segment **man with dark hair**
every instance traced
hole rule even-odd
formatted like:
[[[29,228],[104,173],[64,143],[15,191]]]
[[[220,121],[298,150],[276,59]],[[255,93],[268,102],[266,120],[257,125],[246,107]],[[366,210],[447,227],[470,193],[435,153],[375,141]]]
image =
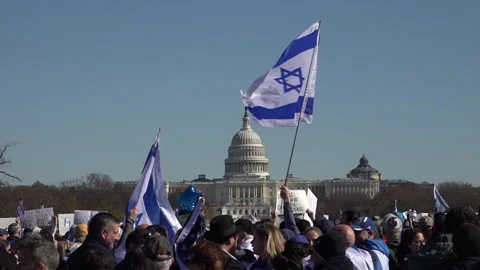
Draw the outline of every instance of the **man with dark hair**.
[[[120,263],[116,265],[115,270],[135,269],[135,266],[139,265],[141,261],[142,256],[141,248],[145,243],[147,239],[152,234],[147,230],[138,227],[133,231],[126,237],[125,244],[126,251],[124,259]]]
[[[115,265],[116,261],[112,248],[113,249],[115,242],[119,240],[119,225],[120,221],[115,217],[108,213],[97,213],[91,220],[88,226],[88,234],[83,244],[75,251],[70,255],[67,262],[70,270],[78,269],[78,265],[80,265],[80,261],[83,256],[90,251],[99,252],[103,254],[107,258]]]
[[[11,252],[13,255],[17,255],[16,246],[16,242],[20,240],[21,238],[22,232],[22,228],[18,218],[16,223],[15,223],[10,224],[8,227],[8,232],[9,236],[7,238],[7,242],[8,240],[11,246]]]
[[[233,255],[241,262],[246,266],[252,264],[256,259],[256,258],[253,252],[253,247],[251,243],[255,229],[254,230],[254,226],[250,220],[245,218],[241,218],[236,221],[235,224],[239,231],[237,241],[237,249]]]
[[[479,218],[477,214],[469,207],[456,207],[449,210],[445,218],[445,234],[453,234],[457,228],[461,225],[467,223],[471,224],[478,225]]]
[[[0,239],[2,239],[7,240],[8,236],[9,235],[7,230],[3,229],[0,229]]]
[[[149,233],[153,234],[157,234],[156,233],[161,235],[167,238],[168,238],[168,231],[165,226],[159,225],[151,225],[146,229]]]
[[[357,222],[360,217],[360,216],[357,212],[349,210],[347,211],[345,211],[342,213],[341,220],[340,224],[351,225]]]
[[[10,244],[7,240],[3,239],[0,239],[0,269],[10,270],[17,269],[17,261],[15,257],[15,256],[10,253]]]
[[[236,251],[238,234],[240,230],[235,224],[232,217],[229,215],[220,215],[214,217],[210,222],[210,231],[206,232],[204,236],[206,240],[214,242],[220,245],[222,249],[227,255],[227,262],[224,269],[231,269],[244,270],[245,268],[232,254]]]
[[[409,270],[414,270],[418,269],[425,270],[441,269],[443,265],[451,265],[453,258],[453,248],[452,233],[463,224],[471,224],[478,225],[478,221],[479,219],[476,213],[469,207],[456,207],[451,209],[450,209],[445,217],[445,233],[437,236],[429,241],[426,246],[422,248],[419,252],[410,256],[406,266],[404,269]]]
[[[42,236],[36,233],[32,233],[17,242],[18,254],[18,265],[20,269],[34,269],[55,270],[58,268],[60,260],[59,254],[54,244],[42,238]]]

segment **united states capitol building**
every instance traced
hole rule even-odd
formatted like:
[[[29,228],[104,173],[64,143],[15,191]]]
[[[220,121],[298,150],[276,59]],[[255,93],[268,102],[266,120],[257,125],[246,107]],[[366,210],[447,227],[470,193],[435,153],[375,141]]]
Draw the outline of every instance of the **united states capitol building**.
[[[225,170],[222,178],[215,179],[209,179],[204,175],[199,175],[197,179],[190,181],[168,182],[166,188],[168,192],[173,192],[190,184],[194,185],[198,191],[203,192],[208,204],[215,206],[216,214],[229,214],[235,218],[247,215],[257,215],[261,217],[267,216],[276,207],[277,192],[285,180],[276,180],[270,179],[268,158],[260,136],[251,128],[250,121],[247,111],[244,112],[242,127],[232,138],[227,157],[224,161]],[[360,160],[358,166],[350,171],[345,178],[338,178],[326,180],[304,180],[297,178],[291,173],[288,177],[289,190],[303,189],[307,191],[309,187],[319,200],[330,198],[340,195],[355,194],[363,194],[372,198],[379,192],[382,179],[381,173],[369,165],[368,159],[363,155]]]

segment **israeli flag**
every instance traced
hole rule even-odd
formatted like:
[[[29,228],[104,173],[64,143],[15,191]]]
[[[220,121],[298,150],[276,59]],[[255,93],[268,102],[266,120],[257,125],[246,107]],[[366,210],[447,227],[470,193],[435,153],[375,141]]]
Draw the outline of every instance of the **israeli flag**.
[[[439,192],[435,184],[433,189],[434,193],[434,202],[435,204],[434,209],[435,213],[440,212],[446,212],[449,207],[448,205]]]
[[[170,242],[173,245],[176,232],[182,227],[179,222],[169,202],[164,183],[161,174],[159,143],[159,134],[157,134],[155,141],[151,148],[144,166],[141,177],[136,186],[129,200],[127,208],[127,212],[138,206],[138,215],[134,225],[133,229],[142,224],[155,225],[162,225],[167,229]],[[121,246],[114,252],[118,262],[125,256],[125,243],[121,243]]]
[[[320,34],[320,20],[312,25],[293,41],[288,46],[272,69],[254,81],[246,93],[241,92],[243,102],[250,112],[252,116],[252,121],[257,124],[268,127],[290,127],[297,126],[300,117],[302,122],[311,123],[312,121],[314,99],[317,68],[318,49]]]
[[[205,202],[203,197],[200,197],[197,201],[194,210],[186,222],[184,227],[178,236],[175,242],[175,253],[176,261],[178,265],[181,270],[188,270],[189,259],[188,257],[190,249],[198,241],[202,239],[205,232],[205,223],[204,206]]]

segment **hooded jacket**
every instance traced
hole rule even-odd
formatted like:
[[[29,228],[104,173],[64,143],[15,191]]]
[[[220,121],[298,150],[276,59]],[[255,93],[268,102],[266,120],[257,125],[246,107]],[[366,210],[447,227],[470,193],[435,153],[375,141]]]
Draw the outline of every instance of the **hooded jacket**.
[[[370,252],[371,255],[374,263],[374,269],[377,270],[382,270],[389,269],[389,262],[390,250],[387,245],[383,240],[378,238],[373,238],[375,239],[366,239],[363,244]]]
[[[430,270],[441,269],[445,262],[452,259],[453,243],[451,234],[444,234],[435,238],[424,247],[417,253],[410,255],[406,264],[404,270]]]
[[[315,252],[321,257],[323,261],[321,263],[315,264],[314,269],[319,270],[350,270],[354,269],[353,265],[350,259],[346,257],[346,244],[345,240],[343,236],[337,233],[332,233],[320,236],[316,241],[314,245]]]
[[[455,250],[456,258],[449,263],[445,268],[447,270],[464,270],[479,269],[480,259],[480,229],[478,226],[471,224],[463,224],[454,232],[452,240]]]
[[[388,247],[390,252],[389,261],[389,269],[392,270],[400,270],[400,269],[397,257],[397,253],[400,242],[394,241],[387,241],[386,243]]]

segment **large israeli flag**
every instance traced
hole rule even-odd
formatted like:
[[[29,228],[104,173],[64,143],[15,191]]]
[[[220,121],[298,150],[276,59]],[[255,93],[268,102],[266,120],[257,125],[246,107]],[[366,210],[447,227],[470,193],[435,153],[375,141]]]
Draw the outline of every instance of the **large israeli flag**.
[[[252,116],[252,121],[263,126],[272,127],[291,127],[297,125],[299,116],[301,115],[301,121],[308,123],[312,122],[317,66],[318,49],[320,34],[320,20],[312,25],[294,40],[290,44],[282,54],[272,69],[254,81],[246,93],[241,92],[243,102],[248,108]]]
[[[136,186],[129,200],[126,213],[132,209],[138,206],[138,215],[134,225],[133,229],[142,224],[155,225],[162,225],[167,229],[170,242],[173,245],[176,232],[182,228],[169,202],[164,183],[162,179],[161,171],[159,145],[159,133],[158,133],[147,157],[142,173],[141,177]],[[123,260],[126,252],[125,243],[121,243],[115,251],[115,255],[117,262]]]
[[[433,189],[434,193],[434,205],[435,203],[434,210],[436,212],[446,212],[449,207],[448,205],[439,192],[435,184]]]

